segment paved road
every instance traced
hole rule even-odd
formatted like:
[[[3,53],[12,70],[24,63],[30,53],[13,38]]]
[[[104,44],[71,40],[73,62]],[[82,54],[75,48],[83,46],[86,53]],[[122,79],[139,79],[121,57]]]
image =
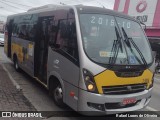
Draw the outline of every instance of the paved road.
[[[19,73],[16,72],[13,67],[13,63],[5,56],[3,50],[4,52],[3,47],[0,47],[0,63],[4,64],[4,65],[7,69],[11,75],[21,87],[23,91],[24,96],[29,100],[38,111],[65,111],[63,110],[65,109],[61,109],[56,106],[55,105],[52,100],[48,95],[48,91],[42,86],[37,82],[33,80],[33,79],[23,72]],[[151,101],[149,105],[146,109],[143,110],[148,111],[160,111],[160,75],[157,75],[156,78],[154,85],[152,97]],[[60,120],[62,119],[69,120],[73,119],[74,120],[82,120],[82,119],[86,120],[89,119],[85,117],[81,118],[77,117],[68,117],[70,118],[64,117],[57,117],[47,116],[50,117],[46,120],[51,120],[56,119]],[[101,117],[101,119],[107,120],[106,119],[106,118]],[[147,119],[148,120],[154,119],[152,118],[147,118]],[[72,109],[66,108],[65,110],[70,110]],[[125,118],[125,120],[130,119],[132,118]],[[73,110],[73,115],[76,114]],[[91,119],[98,119],[95,117]],[[160,118],[154,118],[158,120]],[[145,118],[143,119],[147,120]],[[138,119],[140,119],[139,117]]]

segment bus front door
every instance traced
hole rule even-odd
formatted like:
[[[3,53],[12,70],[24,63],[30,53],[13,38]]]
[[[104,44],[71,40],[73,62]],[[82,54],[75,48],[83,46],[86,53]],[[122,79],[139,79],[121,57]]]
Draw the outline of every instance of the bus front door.
[[[47,65],[48,49],[48,43],[49,39],[48,41],[49,38],[48,33],[48,29],[50,22],[48,18],[46,17],[41,17],[43,18],[39,18],[38,25],[38,29],[37,27],[38,32],[37,33],[38,35],[35,47],[35,76],[43,82],[46,83],[47,79]]]

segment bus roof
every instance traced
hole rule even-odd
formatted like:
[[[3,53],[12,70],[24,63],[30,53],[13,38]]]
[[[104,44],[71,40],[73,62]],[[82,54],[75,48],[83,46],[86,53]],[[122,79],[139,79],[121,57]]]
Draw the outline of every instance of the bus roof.
[[[83,6],[77,5],[76,7],[78,12],[81,13],[90,13],[90,14],[94,13],[103,14],[107,14],[111,15],[116,16],[127,18],[135,21],[135,19],[134,18],[130,16],[120,12],[116,12],[116,11],[105,8],[96,7],[90,6]]]
[[[94,13],[101,14],[108,14],[110,15],[122,17],[136,21],[136,20],[128,15],[118,12],[116,12],[116,11],[105,8],[97,7],[90,6],[78,5],[71,5],[73,6],[69,5],[71,6],[67,5],[59,5],[49,4],[47,5],[38,7],[29,9],[27,12],[16,14],[8,16],[9,19],[14,17],[16,16],[28,14],[43,13],[41,12],[53,11],[63,9],[67,9],[76,8],[79,14],[80,13],[85,13],[83,14],[87,13],[89,14],[90,12],[90,14]]]

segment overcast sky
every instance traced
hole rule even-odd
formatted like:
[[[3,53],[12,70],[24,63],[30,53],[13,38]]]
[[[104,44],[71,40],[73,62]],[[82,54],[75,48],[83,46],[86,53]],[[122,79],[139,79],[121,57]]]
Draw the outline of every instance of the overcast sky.
[[[36,7],[48,4],[58,4],[62,3],[70,5],[81,4],[87,5],[94,6],[102,7],[103,6],[110,9],[113,9],[114,1],[116,0],[13,0],[15,1],[11,0],[0,0],[0,20],[5,20],[7,15],[8,15],[24,12],[33,7]]]

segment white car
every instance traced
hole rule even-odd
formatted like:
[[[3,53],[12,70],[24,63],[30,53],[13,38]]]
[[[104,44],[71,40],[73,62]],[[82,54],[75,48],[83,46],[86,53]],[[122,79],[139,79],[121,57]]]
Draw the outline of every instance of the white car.
[[[4,34],[2,33],[0,33],[0,46],[4,46]]]

